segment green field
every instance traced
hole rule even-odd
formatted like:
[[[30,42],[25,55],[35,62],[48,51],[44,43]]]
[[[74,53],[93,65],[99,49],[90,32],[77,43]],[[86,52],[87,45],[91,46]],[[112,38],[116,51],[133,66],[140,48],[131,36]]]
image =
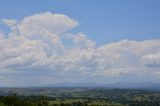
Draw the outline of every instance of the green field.
[[[1,96],[0,97],[0,106],[160,106],[160,91],[145,90],[127,89],[116,89],[96,88],[11,88],[0,89]]]

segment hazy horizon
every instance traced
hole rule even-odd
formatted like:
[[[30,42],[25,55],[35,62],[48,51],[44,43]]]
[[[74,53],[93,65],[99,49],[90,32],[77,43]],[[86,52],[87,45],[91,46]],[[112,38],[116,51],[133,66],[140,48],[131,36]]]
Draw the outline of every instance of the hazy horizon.
[[[35,86],[60,83],[75,83],[75,84],[92,82],[98,84],[109,84],[122,82],[133,83],[141,83],[145,82],[150,83],[160,83],[160,13],[160,1],[156,0],[138,1],[139,0],[131,1],[123,0],[119,1],[103,0],[99,1],[87,0],[78,1],[70,0],[66,1],[60,0],[56,0],[34,1],[30,0],[24,1],[16,0],[12,1],[7,0],[3,1],[0,1],[0,65],[0,87],[7,86]]]

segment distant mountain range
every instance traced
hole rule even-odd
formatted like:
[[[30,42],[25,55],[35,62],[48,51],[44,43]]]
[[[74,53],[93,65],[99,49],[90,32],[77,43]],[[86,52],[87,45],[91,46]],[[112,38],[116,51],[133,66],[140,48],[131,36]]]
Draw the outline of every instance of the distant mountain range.
[[[106,84],[91,82],[85,82],[75,83],[65,82],[63,83],[58,83],[47,85],[44,86],[49,87],[98,87],[113,88],[124,88],[128,89],[126,88],[133,89],[131,88],[136,89],[155,89],[160,90],[160,83],[150,83],[148,82],[136,83],[120,82],[118,83]]]
[[[45,88],[52,87],[50,88],[55,87],[63,87],[61,88],[65,87],[63,88],[68,87],[78,87],[76,88],[80,87],[93,88],[91,87],[96,88],[100,88],[115,89],[115,88],[122,89],[139,89],[154,90],[160,90],[160,83],[143,82],[137,83],[124,82],[120,82],[108,84],[101,83],[91,82],[80,82],[76,83],[70,82],[61,82],[63,83],[58,83],[43,85],[35,86],[16,86],[6,87],[8,86],[4,87],[0,87],[1,88],[30,88],[34,87],[33,88],[37,87],[35,88],[40,87]]]
[[[133,91],[140,90],[144,91],[146,90],[147,92],[150,91],[160,92],[160,83],[134,83],[122,82],[110,84],[103,84],[92,82],[87,82],[73,83],[65,82],[63,83],[59,83],[42,86],[29,86],[21,87],[23,86],[17,87],[0,87],[0,95],[3,95],[14,94],[26,96],[31,95],[43,95],[56,96],[60,97],[60,95],[66,94],[66,93],[70,95],[70,94],[74,93],[73,94],[78,92],[82,92],[87,90],[91,91],[98,90],[105,90],[109,92],[111,90],[115,91],[120,90],[129,90]]]

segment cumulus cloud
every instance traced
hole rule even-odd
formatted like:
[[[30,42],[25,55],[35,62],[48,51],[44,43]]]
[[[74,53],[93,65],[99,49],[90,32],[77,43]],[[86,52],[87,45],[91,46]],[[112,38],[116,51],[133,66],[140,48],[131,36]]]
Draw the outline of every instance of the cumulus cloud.
[[[3,40],[4,39],[4,35],[2,31],[0,31],[0,40]]]
[[[73,39],[73,41],[74,43],[83,47],[90,48],[94,48],[96,46],[95,42],[89,39],[88,39],[86,35],[81,33],[79,33],[77,34],[72,37]]]
[[[154,79],[157,81],[159,81],[160,52],[160,40],[152,40],[138,41],[124,40],[107,44],[97,47],[95,41],[89,39],[85,34],[78,32],[77,34],[73,34],[68,30],[70,30],[78,25],[78,22],[65,15],[61,14],[53,14],[49,12],[45,12],[26,17],[21,20],[4,19],[2,20],[11,30],[7,38],[5,38],[3,32],[0,32],[0,77],[1,79],[0,84],[2,85],[6,83],[6,78],[8,79],[7,82],[8,85],[13,84],[23,84],[27,83],[32,82],[38,78],[39,84],[45,83],[49,81],[53,82],[68,81],[91,81],[109,83],[108,81],[112,79],[116,79],[119,81],[132,80],[127,77],[131,76],[141,81],[145,81],[147,77],[149,79]],[[70,39],[73,41],[73,45],[68,46],[64,45],[63,39]],[[58,80],[59,76],[62,78]],[[20,77],[13,77],[18,76]]]
[[[160,67],[160,52],[153,54],[148,54],[142,57],[143,64],[148,67]]]
[[[17,24],[17,20],[9,19],[4,19],[1,21],[9,27],[15,26]]]
[[[40,32],[44,32],[47,31],[55,34],[59,34],[59,35],[73,28],[78,25],[78,22],[74,20],[73,20],[67,16],[66,15],[58,14],[53,14],[49,12],[45,12],[47,13],[42,13],[27,17],[26,17],[23,19],[18,27],[18,30],[21,35],[26,36],[31,36],[36,34]]]

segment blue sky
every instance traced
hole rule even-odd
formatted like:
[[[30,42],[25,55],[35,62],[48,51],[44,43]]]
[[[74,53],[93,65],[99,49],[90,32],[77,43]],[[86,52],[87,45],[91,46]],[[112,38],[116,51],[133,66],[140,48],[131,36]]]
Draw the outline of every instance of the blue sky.
[[[98,45],[101,45],[107,43],[124,39],[137,40],[155,39],[159,39],[160,37],[159,32],[160,34],[160,12],[159,14],[160,8],[160,1],[158,0],[153,0],[155,1],[149,0],[119,0],[103,0],[99,1],[95,0],[77,0],[79,1],[71,0],[43,0],[39,1],[27,0],[16,0],[12,1],[8,0],[1,0],[0,7],[0,13],[1,13],[0,17],[1,19],[6,18],[21,19],[26,16],[32,15],[36,13],[44,12],[49,11],[55,13],[59,13],[67,15],[80,22],[80,24],[74,31],[78,30],[86,34],[92,39],[96,41]]]
[[[34,86],[48,84],[67,82],[73,82],[71,83],[82,82],[110,83],[121,82],[160,82],[160,11],[160,0],[82,0],[30,0],[0,0],[0,86]]]

